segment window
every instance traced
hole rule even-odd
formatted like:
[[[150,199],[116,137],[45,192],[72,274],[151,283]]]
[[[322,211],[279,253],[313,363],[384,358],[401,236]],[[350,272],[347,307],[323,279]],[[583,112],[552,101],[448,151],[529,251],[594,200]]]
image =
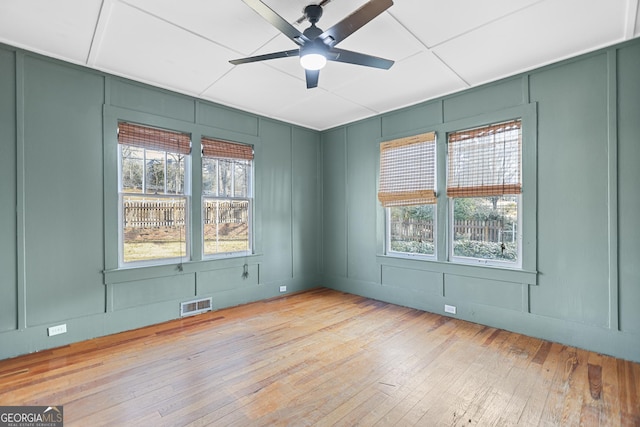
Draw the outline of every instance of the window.
[[[120,122],[118,128],[118,141],[120,230],[120,264],[137,263],[152,263],[171,260],[189,258],[188,224],[189,167],[191,144],[188,134]]]
[[[432,132],[382,143],[380,147],[380,177],[378,198],[386,209],[387,230],[386,235],[386,251],[389,253],[434,256],[435,252],[435,205],[436,201],[435,182],[435,133]]]
[[[202,147],[203,239],[203,252],[205,256],[211,256],[229,254],[250,254],[252,250],[252,242],[251,235],[253,190],[252,186],[253,168],[253,148],[249,145],[221,141],[205,137],[201,139]]]
[[[448,162],[447,195],[450,199],[451,206],[450,231],[450,258],[458,261],[481,262],[488,264],[521,266],[521,240],[520,236],[521,220],[521,192],[522,136],[520,119],[507,122],[454,132],[448,135]]]

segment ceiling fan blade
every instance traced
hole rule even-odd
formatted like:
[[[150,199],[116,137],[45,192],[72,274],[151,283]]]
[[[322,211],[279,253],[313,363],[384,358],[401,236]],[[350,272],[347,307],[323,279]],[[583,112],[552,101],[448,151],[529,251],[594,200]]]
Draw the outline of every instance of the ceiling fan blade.
[[[318,83],[319,75],[319,70],[305,70],[307,89],[313,88],[317,87]]]
[[[338,55],[334,57],[327,55],[327,60],[371,67],[383,69],[389,69],[394,63],[394,61],[369,55],[337,48],[334,48],[329,51]]]
[[[260,0],[242,0],[250,7],[285,35],[297,44],[302,45],[310,40],[297,29]]]
[[[234,65],[236,65],[254,62],[267,60],[280,58],[289,57],[299,56],[299,49],[292,49],[294,50],[283,51],[266,54],[249,57],[238,59],[228,61]]]
[[[325,42],[328,46],[333,47],[393,5],[393,0],[372,0],[362,6],[350,15],[327,30],[318,37]]]

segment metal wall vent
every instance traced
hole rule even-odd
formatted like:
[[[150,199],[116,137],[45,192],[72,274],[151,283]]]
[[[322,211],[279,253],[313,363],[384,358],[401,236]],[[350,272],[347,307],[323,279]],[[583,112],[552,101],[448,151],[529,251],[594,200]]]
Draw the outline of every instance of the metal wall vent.
[[[182,302],[180,306],[180,316],[182,317],[189,316],[206,312],[212,310],[212,299],[210,296],[209,298],[205,298],[186,302]]]

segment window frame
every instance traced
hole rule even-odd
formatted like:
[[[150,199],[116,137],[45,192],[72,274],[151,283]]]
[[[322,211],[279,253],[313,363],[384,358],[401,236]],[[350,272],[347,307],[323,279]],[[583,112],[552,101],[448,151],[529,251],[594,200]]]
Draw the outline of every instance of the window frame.
[[[378,168],[379,174],[377,182],[378,194],[379,202],[381,191],[380,187],[381,183],[381,166],[380,162],[384,144],[389,144],[393,145],[398,143],[402,146],[410,145],[412,141],[417,144],[422,142],[431,143],[433,144],[432,164],[433,168],[433,194],[420,196],[426,199],[435,199],[435,203],[427,203],[404,205],[389,206],[383,207],[384,211],[384,254],[388,256],[403,258],[431,260],[436,259],[438,247],[437,237],[438,235],[437,204],[438,194],[437,190],[438,178],[438,137],[436,132],[431,129],[423,131],[388,139],[379,143]],[[402,252],[391,249],[391,207],[411,207],[424,206],[431,205],[434,207],[433,218],[433,238],[434,252],[431,254],[426,254],[414,252]],[[420,191],[424,193],[432,191],[424,188]],[[386,193],[387,198],[392,193]],[[398,191],[397,186],[395,191]]]
[[[118,268],[130,268],[137,267],[158,266],[178,263],[179,265],[191,260],[191,191],[192,187],[191,176],[192,151],[188,154],[184,154],[184,178],[182,194],[163,193],[159,194],[145,193],[143,188],[143,193],[135,193],[123,191],[122,174],[122,149],[124,145],[131,146],[117,142],[116,169],[117,184],[118,214],[117,221],[118,239],[117,250]],[[128,196],[147,196],[162,199],[184,199],[185,210],[184,215],[184,235],[185,253],[177,257],[158,258],[134,261],[125,261],[124,256],[124,198]],[[186,134],[193,138],[190,132],[135,122],[129,120],[119,119],[116,123],[116,130],[123,123],[129,123],[138,126]],[[167,166],[165,163],[165,189],[166,187],[166,172]],[[155,148],[148,148],[153,151],[162,152]],[[166,160],[169,151],[164,150]],[[139,147],[146,151],[147,148]],[[143,176],[143,184],[145,179]]]
[[[472,194],[465,196],[455,197],[445,193],[447,198],[449,217],[449,226],[447,232],[447,244],[448,250],[447,259],[452,262],[479,265],[496,266],[519,269],[522,267],[522,189],[520,192],[515,194],[508,193],[502,194],[493,194],[483,193],[476,196]],[[456,199],[468,199],[501,196],[507,196],[515,196],[517,205],[517,258],[515,262],[495,259],[462,256],[454,254],[455,227],[454,206]],[[450,176],[449,165],[450,144],[449,139],[450,134],[460,132],[473,132],[477,129],[481,129],[488,126],[493,127],[512,121],[519,121],[520,138],[518,146],[519,150],[518,157],[519,187],[522,188],[523,175],[522,171],[523,161],[523,122],[521,117],[515,117],[508,120],[502,120],[498,122],[493,122],[447,131],[446,136],[447,149],[445,154],[447,166],[447,180],[446,185],[448,189]],[[474,187],[463,186],[462,188],[469,192],[473,193],[478,190],[469,190],[469,188],[478,188]],[[512,183],[505,185],[508,187],[515,187]],[[454,190],[460,190],[460,187],[455,187]]]
[[[259,263],[263,256],[261,187],[261,166],[262,140],[258,135],[226,129],[198,122],[198,120],[186,120],[156,113],[139,111],[106,103],[103,107],[102,151],[103,157],[103,165],[104,267],[102,271],[104,285],[108,286],[142,280],[186,274],[192,274],[198,271],[243,266],[250,258]],[[118,151],[117,131],[119,122],[129,122],[162,129],[168,129],[191,134],[192,154],[200,151],[200,140],[203,135],[210,135],[216,138],[252,145],[255,151],[254,170],[253,238],[253,254],[240,257],[229,257],[221,259],[203,259],[201,248],[201,197],[194,196],[201,193],[201,177],[200,162],[192,159],[190,176],[191,190],[189,205],[190,260],[144,265],[139,264],[122,266],[119,263],[119,242]],[[107,307],[111,307],[112,303],[108,296]]]
[[[213,259],[242,257],[254,254],[255,252],[254,222],[255,218],[254,214],[255,186],[255,154],[254,154],[252,159],[246,159],[249,163],[249,176],[247,184],[247,196],[243,197],[239,197],[235,196],[235,184],[231,185],[233,196],[220,196],[219,182],[216,186],[216,195],[205,194],[204,185],[204,163],[205,159],[226,160],[233,160],[234,170],[235,168],[235,161],[242,160],[238,158],[234,159],[230,159],[222,157],[205,156],[204,151],[201,146],[201,166],[200,170],[201,184],[201,207],[202,211],[201,228],[201,251],[203,259]],[[205,204],[205,200],[217,200],[248,201],[248,207],[247,229],[248,237],[248,249],[240,251],[212,253],[206,253],[205,224],[205,217],[204,212]],[[210,137],[202,135],[201,144],[203,139],[215,140],[225,143],[241,145],[249,147],[255,153],[255,149],[253,144]],[[216,180],[219,180],[220,166],[216,167],[217,175]],[[234,178],[235,169],[230,175]]]
[[[437,203],[430,205],[434,207],[433,220],[433,238],[434,252],[431,254],[427,254],[412,252],[404,252],[391,249],[391,213],[390,211],[391,207],[384,208],[385,212],[385,254],[389,256],[414,259],[435,260],[438,252],[438,240],[437,238],[438,234],[437,207]],[[412,206],[426,206],[424,205],[409,205]]]
[[[454,204],[456,199],[461,199],[463,198],[448,197],[449,227],[447,235],[448,239],[448,258],[451,262],[474,265],[494,266],[507,268],[518,269],[522,268],[522,234],[520,230],[522,229],[522,194],[512,195],[516,197],[516,201],[518,214],[517,219],[517,237],[516,241],[517,252],[518,256],[516,262],[507,261],[496,259],[488,259],[463,256],[454,254],[454,239],[455,235],[454,230],[455,225],[454,216]]]
[[[378,202],[376,211],[377,257],[380,264],[410,267],[452,274],[472,275],[480,277],[499,278],[535,284],[537,266],[537,103],[532,102],[474,115],[445,120],[443,100],[439,109],[443,112],[443,119],[434,124],[416,129],[412,134],[430,131],[435,131],[437,136],[436,157],[436,190],[437,194],[436,219],[438,226],[436,236],[436,259],[395,256],[386,252],[387,243],[386,238],[387,229],[385,208]],[[519,267],[502,265],[486,265],[482,263],[468,263],[451,260],[449,256],[450,238],[451,206],[446,195],[447,171],[447,133],[462,129],[474,128],[491,123],[499,123],[519,118],[522,122],[522,193],[519,207],[521,224],[519,233],[521,237],[520,244],[521,261]],[[407,133],[392,133],[378,138],[379,143],[397,137],[407,136]],[[376,156],[376,174],[380,171],[379,156]]]

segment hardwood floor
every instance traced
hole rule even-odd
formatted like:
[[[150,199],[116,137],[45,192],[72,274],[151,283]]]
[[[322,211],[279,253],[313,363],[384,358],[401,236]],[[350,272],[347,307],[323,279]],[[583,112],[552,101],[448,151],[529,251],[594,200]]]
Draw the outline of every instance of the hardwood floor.
[[[7,360],[0,361],[0,405],[64,405],[65,426],[263,425],[462,426],[509,425],[538,426],[640,426],[640,364],[634,363],[509,332],[326,289],[320,289],[222,310]]]

